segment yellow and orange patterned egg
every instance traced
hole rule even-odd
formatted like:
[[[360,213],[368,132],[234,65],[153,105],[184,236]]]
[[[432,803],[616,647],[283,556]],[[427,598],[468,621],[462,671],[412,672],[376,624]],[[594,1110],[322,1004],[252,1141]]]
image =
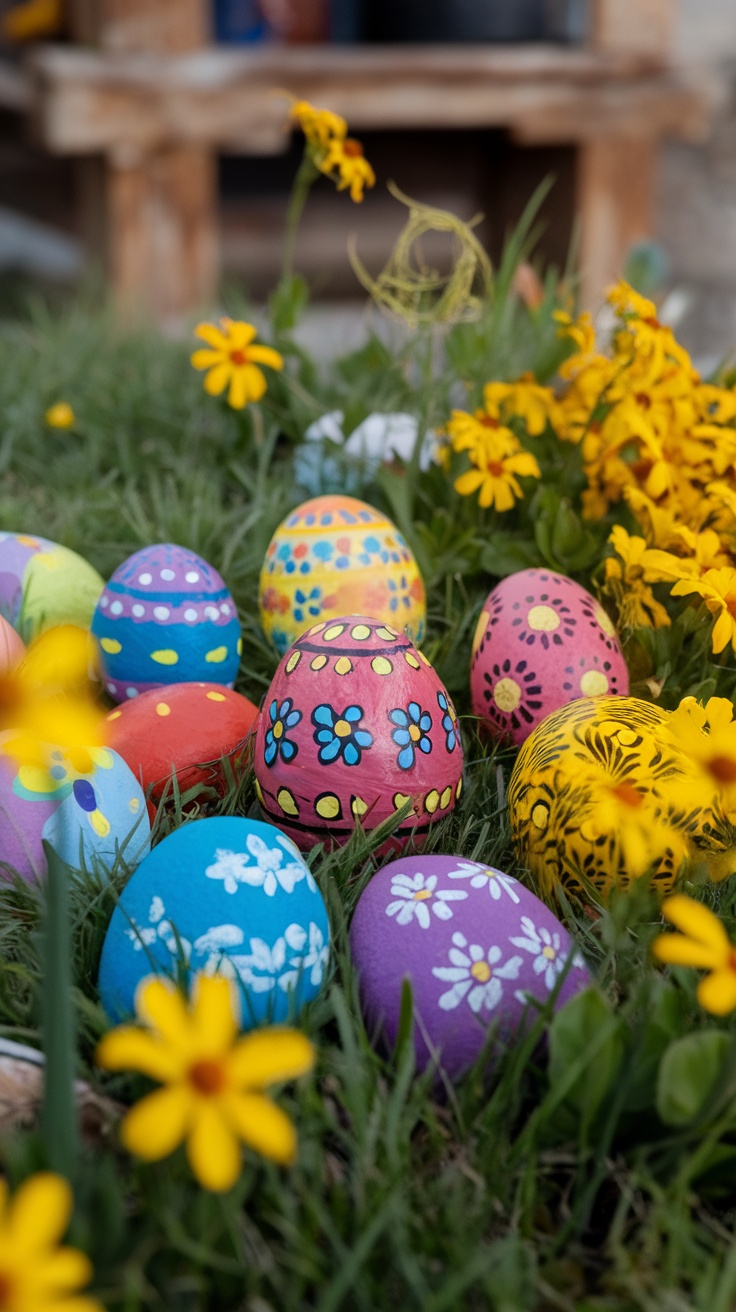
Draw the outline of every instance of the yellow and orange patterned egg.
[[[426,608],[424,584],[415,557],[399,530],[384,513],[359,500],[343,495],[326,495],[307,501],[291,512],[276,530],[267,551],[261,573],[259,602],[262,627],[279,653],[283,654],[301,634],[317,623],[352,613],[368,614],[403,631],[419,645],[425,633]]]
[[[559,885],[574,899],[586,901],[591,890],[605,898],[614,887],[625,887],[633,876],[615,828],[603,834],[592,824],[606,789],[644,800],[660,824],[657,853],[652,872],[653,885],[661,894],[670,890],[685,859],[705,861],[713,878],[722,878],[736,868],[736,832],[725,815],[715,788],[704,795],[689,758],[667,731],[669,713],[652,704],[630,697],[581,698],[552,713],[532,731],[520,750],[509,784],[508,799],[512,835],[519,863],[531,872],[545,898],[551,898]]]

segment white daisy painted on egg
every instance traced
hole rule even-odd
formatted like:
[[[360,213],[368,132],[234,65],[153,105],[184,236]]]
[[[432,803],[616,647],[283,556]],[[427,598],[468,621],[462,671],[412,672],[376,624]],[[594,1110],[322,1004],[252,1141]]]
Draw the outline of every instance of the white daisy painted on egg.
[[[386,907],[386,916],[395,917],[398,924],[405,925],[414,920],[424,929],[430,928],[430,910],[439,920],[449,920],[452,916],[452,910],[449,903],[465,899],[468,895],[466,891],[441,889],[437,890],[437,875],[426,876],[419,872],[414,875],[397,874],[391,880],[391,895],[393,899]]]
[[[530,917],[522,916],[520,924],[524,936],[510,938],[510,943],[534,956],[532,967],[535,974],[542,976],[546,987],[550,991],[554,988],[557,978],[564,969],[567,961],[567,954],[562,948],[560,934],[555,931],[550,932],[545,926],[537,928]],[[572,968],[584,969],[584,964],[579,954],[575,954],[572,960]]]
[[[502,951],[495,945],[485,949],[479,944],[470,944],[462,933],[456,932],[452,937],[453,946],[448,954],[451,965],[446,967],[434,967],[432,973],[438,979],[451,983],[452,987],[439,998],[439,1007],[445,1011],[454,1010],[466,999],[473,1012],[478,1015],[482,1010],[491,1011],[497,1007],[503,996],[503,981],[517,979],[524,959],[516,955],[501,963]]]
[[[280,986],[285,988],[297,986],[300,975],[308,975],[310,984],[317,986],[321,984],[329,956],[329,946],[320,928],[315,923],[310,922],[308,933],[301,925],[293,924],[287,927],[284,937],[289,948],[293,951],[304,954],[293,957],[289,960],[289,970],[282,975],[279,980]]]
[[[479,867],[476,863],[460,861],[456,870],[448,872],[448,878],[453,879],[470,879],[470,888],[487,888],[492,898],[498,902],[505,892],[513,902],[518,904],[520,900],[515,890],[518,883],[516,879],[490,867]]]
[[[307,867],[300,861],[283,861],[290,852],[268,847],[258,835],[250,834],[246,838],[247,853],[217,848],[215,854],[215,861],[204,870],[207,878],[222,879],[225,893],[234,894],[241,883],[255,887],[262,886],[267,896],[274,896],[279,885],[286,893],[291,893],[297,883],[308,876]],[[256,864],[250,864],[251,858]]]

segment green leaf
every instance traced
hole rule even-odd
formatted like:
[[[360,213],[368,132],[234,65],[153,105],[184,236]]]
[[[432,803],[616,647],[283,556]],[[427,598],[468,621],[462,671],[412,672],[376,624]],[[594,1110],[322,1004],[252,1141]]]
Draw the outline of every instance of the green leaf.
[[[295,274],[281,280],[277,285],[268,302],[271,321],[274,333],[278,335],[293,331],[303,314],[309,299],[309,291],[307,282],[301,275]]]
[[[536,545],[521,537],[508,531],[494,530],[491,538],[484,546],[479,555],[479,566],[486,572],[497,577],[502,578],[519,570],[538,566],[544,563],[543,557]]]
[[[664,1124],[678,1127],[688,1124],[698,1116],[706,1105],[722,1074],[732,1043],[728,1034],[711,1030],[688,1035],[672,1042],[666,1050],[660,1063],[657,1080],[656,1103],[658,1113]]]
[[[550,1026],[549,1044],[550,1052],[549,1075],[551,1089],[558,1085],[565,1086],[565,1098],[590,1122],[616,1080],[624,1056],[623,1027],[610,1002],[595,988],[591,987],[577,994],[554,1016]]]

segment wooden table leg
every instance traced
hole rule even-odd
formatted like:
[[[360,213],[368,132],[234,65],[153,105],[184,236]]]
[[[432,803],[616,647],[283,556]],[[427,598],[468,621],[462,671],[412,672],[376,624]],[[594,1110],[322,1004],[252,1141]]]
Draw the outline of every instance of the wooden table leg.
[[[621,273],[629,249],[635,242],[652,237],[655,229],[656,166],[657,146],[651,139],[623,139],[611,137],[579,145],[577,160],[577,205],[581,228],[580,236],[581,306],[594,311],[600,304],[606,289]]]

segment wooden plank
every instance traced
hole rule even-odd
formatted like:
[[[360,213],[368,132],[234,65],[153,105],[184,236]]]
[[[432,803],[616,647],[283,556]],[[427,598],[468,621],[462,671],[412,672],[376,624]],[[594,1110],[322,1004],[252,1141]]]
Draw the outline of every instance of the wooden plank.
[[[108,150],[121,142],[145,151],[177,143],[253,153],[278,151],[286,145],[286,97],[275,89],[280,87],[344,114],[355,129],[507,127],[523,141],[582,141],[601,133],[679,133],[692,136],[703,130],[709,114],[709,90],[696,86],[675,70],[654,72],[626,59],[622,63],[582,51],[481,51],[473,68],[435,51],[410,59],[394,51],[387,64],[359,53],[354,59],[323,50],[324,66],[315,65],[315,50],[251,53],[209,49],[189,58],[111,57],[88,52],[47,48],[32,59],[41,109],[40,133],[45,146],[57,153],[83,153]]]
[[[675,7],[672,0],[593,0],[591,18],[591,39],[593,46],[601,50],[645,54],[650,53],[665,59],[673,48],[675,21]]]
[[[71,27],[78,41],[113,51],[147,50],[153,52],[182,53],[200,48],[211,39],[208,7],[199,0],[67,0],[70,9]]]
[[[598,309],[605,288],[619,276],[629,249],[636,242],[653,236],[655,229],[655,202],[657,147],[654,139],[617,139],[613,137],[583,144],[578,151],[577,197],[581,229],[580,263],[582,307],[593,310]]]

